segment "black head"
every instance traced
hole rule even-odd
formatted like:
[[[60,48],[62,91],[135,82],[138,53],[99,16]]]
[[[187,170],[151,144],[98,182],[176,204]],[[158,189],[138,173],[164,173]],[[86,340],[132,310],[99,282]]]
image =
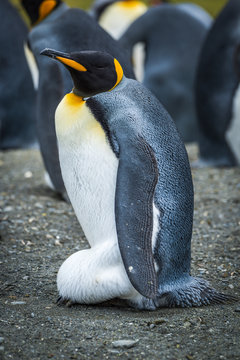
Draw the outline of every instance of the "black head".
[[[44,49],[40,54],[51,57],[63,63],[70,73],[74,84],[74,93],[82,97],[88,97],[111,90],[122,80],[123,74],[122,68],[118,61],[109,54],[105,52],[95,51],[85,51],[69,53],[69,54],[49,49]]]
[[[41,21],[55,9],[61,2],[61,0],[21,0],[22,5],[26,11],[31,20],[31,24],[34,25],[40,22]]]

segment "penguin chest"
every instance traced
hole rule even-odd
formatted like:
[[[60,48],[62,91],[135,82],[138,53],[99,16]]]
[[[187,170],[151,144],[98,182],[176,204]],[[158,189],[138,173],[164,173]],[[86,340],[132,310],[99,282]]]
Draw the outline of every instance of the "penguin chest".
[[[143,14],[147,10],[147,6],[143,2],[133,0],[135,1],[124,1],[116,2],[107,7],[107,8],[103,13],[100,18],[99,23],[114,39],[119,39],[124,32],[129,26],[133,21]]]
[[[115,221],[115,191],[118,165],[118,161],[109,144],[106,136],[100,124],[94,117],[84,102],[85,101],[74,103],[74,94],[67,94],[59,105],[56,112],[56,130],[59,147],[59,156],[63,179],[70,199],[76,214],[86,236],[91,246],[107,241],[117,242],[116,226]]]

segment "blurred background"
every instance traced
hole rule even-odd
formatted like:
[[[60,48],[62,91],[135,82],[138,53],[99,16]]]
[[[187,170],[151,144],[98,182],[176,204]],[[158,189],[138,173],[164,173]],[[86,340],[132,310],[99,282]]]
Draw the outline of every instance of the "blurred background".
[[[166,2],[173,3],[184,3],[191,2],[197,4],[201,6],[208,11],[211,15],[215,17],[225,4],[226,4],[227,0],[199,0],[189,1],[173,0],[169,0]],[[70,6],[75,7],[79,7],[83,9],[89,9],[92,4],[95,0],[65,0],[66,3]],[[141,0],[148,5],[150,5],[153,3],[157,3],[161,1],[147,0]],[[19,7],[19,1],[21,0],[10,0],[15,6]],[[27,23],[27,21],[24,15],[21,10],[21,12]]]

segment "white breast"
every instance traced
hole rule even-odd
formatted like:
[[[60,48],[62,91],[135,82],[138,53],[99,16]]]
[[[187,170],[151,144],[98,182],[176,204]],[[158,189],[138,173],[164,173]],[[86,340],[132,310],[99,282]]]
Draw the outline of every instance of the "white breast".
[[[56,128],[59,146],[59,151],[60,161],[63,179],[70,199],[76,214],[86,236],[91,246],[104,241],[109,240],[117,242],[117,237],[115,221],[115,193],[118,164],[118,160],[112,150],[100,125],[95,119],[85,104],[72,109],[68,108],[66,96],[59,106],[56,112]]]
[[[143,2],[139,1],[122,1],[111,4],[107,8],[100,17],[99,23],[114,39],[119,39],[124,32],[129,26],[131,23],[145,12],[147,11],[147,6]]]

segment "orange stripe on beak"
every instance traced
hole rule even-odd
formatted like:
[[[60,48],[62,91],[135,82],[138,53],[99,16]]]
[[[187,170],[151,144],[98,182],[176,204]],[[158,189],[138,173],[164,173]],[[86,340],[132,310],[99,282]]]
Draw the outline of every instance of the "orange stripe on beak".
[[[84,72],[88,70],[84,67],[84,66],[73,60],[57,56],[56,59],[57,59],[63,63],[64,64],[76,70],[80,71],[84,71]]]

